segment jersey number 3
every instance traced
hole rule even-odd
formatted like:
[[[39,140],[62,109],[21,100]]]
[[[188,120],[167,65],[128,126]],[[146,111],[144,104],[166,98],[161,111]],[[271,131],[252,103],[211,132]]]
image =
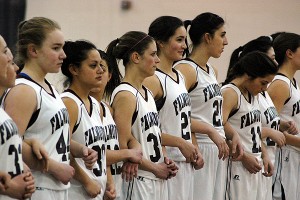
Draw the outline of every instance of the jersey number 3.
[[[8,154],[11,155],[15,154],[14,155],[15,170],[15,174],[13,171],[8,172],[11,176],[11,178],[13,178],[18,175],[22,173],[21,170],[20,164],[19,161],[19,157],[23,156],[21,154],[21,147],[19,143],[18,148],[16,148],[13,144],[9,146]]]
[[[153,146],[155,153],[155,157],[154,155],[150,155],[150,160],[153,162],[158,162],[161,157],[159,146],[158,139],[153,133],[150,133],[147,137],[147,142],[149,142],[153,141]]]

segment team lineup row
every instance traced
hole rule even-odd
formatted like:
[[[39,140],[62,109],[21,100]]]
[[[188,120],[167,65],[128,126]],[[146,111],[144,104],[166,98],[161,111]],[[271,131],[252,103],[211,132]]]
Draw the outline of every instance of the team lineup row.
[[[238,48],[232,53],[226,79],[222,84],[217,82],[217,69],[208,62],[211,57],[219,58],[228,42],[223,18],[215,14],[206,12],[199,15],[194,19],[184,21],[174,16],[160,16],[150,24],[148,34],[137,31],[131,31],[110,42],[105,51],[100,50],[88,40],[66,41],[58,23],[48,18],[36,17],[19,23],[17,49],[15,59],[0,35],[0,94],[1,98],[0,119],[0,199],[62,199],[175,200],[220,200],[231,199],[262,200],[281,199],[294,200],[300,198],[300,193],[297,184],[300,178],[299,166],[300,142],[297,125],[300,121],[300,91],[294,76],[300,68],[300,35],[286,32],[260,37]],[[45,78],[48,73],[58,73],[60,69],[65,78],[64,91],[60,94]],[[125,68],[124,78],[120,73],[118,64],[120,60]]]

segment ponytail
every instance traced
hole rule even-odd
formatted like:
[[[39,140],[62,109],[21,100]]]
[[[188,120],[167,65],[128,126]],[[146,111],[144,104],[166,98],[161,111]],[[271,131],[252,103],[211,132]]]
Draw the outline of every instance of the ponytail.
[[[115,56],[114,50],[118,43],[119,43],[119,39],[118,38],[110,42],[106,49],[106,53],[110,58],[117,59]],[[117,58],[120,59],[122,58]]]
[[[111,95],[113,91],[120,83],[121,82],[122,76],[119,70],[118,63],[117,65],[116,59],[114,59],[108,56],[104,51],[100,50],[98,50],[103,61],[104,60],[105,60],[107,64],[109,74],[111,74],[111,78],[108,82],[105,88],[103,96],[105,99],[110,100]]]
[[[190,54],[188,41],[188,37],[186,37],[185,40],[186,47],[187,47],[184,51],[183,56],[188,57]],[[191,26],[192,22],[191,20],[185,20],[183,23],[186,30],[188,33],[188,27]]]
[[[154,42],[154,39],[150,36],[143,32],[135,31],[131,31],[126,33],[120,38],[118,38],[112,41],[108,46],[106,51],[109,57],[113,58],[114,59],[122,60],[125,67],[128,63],[129,62],[131,53],[136,52],[142,55],[147,48],[150,43],[150,42]]]
[[[229,65],[227,74],[231,68],[237,63],[244,48],[245,47],[241,46],[239,47],[233,51],[233,53],[231,55]]]
[[[231,68],[228,71],[226,79],[222,85],[225,85],[229,83],[236,78],[243,76],[245,74],[252,78],[253,79],[260,77],[264,77],[268,75],[272,75],[277,73],[278,69],[278,67],[276,63],[266,54],[258,51],[254,51],[240,58],[238,62]]]
[[[240,63],[238,62],[233,65],[233,66],[228,69],[227,76],[225,80],[222,84],[223,85],[229,84],[230,82],[236,78],[241,76],[245,73],[242,69],[242,67]]]

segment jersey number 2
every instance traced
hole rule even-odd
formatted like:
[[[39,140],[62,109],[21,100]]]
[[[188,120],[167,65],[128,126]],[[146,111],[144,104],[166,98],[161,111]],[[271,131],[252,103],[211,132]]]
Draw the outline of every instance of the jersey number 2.
[[[190,121],[191,112],[189,110],[188,115],[186,113],[182,112],[181,114],[181,118],[183,121],[181,124],[181,126],[182,138],[186,140],[190,140],[191,138],[190,132],[184,130],[191,124],[189,123]]]
[[[222,118],[222,100],[215,100],[213,103],[214,112],[213,115],[213,125],[216,127],[220,127],[222,124],[222,120],[221,122]]]

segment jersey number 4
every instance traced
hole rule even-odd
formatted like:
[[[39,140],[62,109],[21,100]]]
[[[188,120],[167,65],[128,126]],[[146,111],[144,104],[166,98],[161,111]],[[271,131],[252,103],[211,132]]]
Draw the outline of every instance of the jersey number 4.
[[[69,152],[69,147],[70,149],[69,142],[70,144],[69,140],[69,136],[68,134],[68,139],[67,144],[65,141],[63,131],[62,132],[58,141],[56,145],[56,149],[58,154],[62,154],[62,161],[67,161],[68,159],[67,155]]]

